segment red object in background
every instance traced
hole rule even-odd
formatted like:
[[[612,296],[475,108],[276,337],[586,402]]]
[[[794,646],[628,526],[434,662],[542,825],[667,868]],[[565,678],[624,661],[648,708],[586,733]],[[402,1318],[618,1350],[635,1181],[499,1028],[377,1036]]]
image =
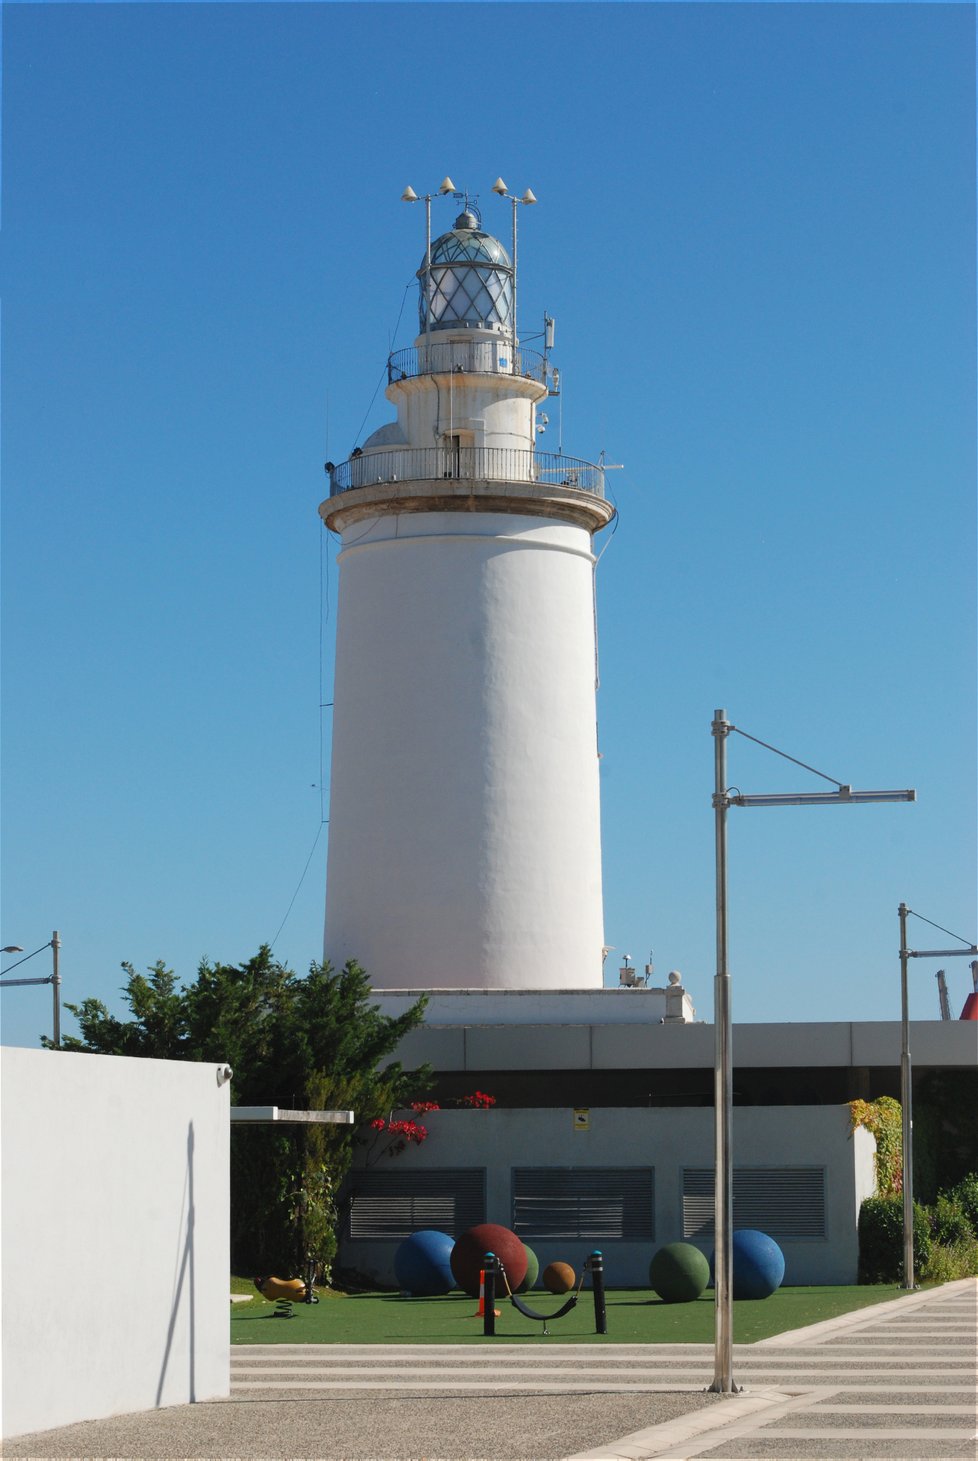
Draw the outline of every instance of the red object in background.
[[[503,1261],[511,1290],[515,1291],[525,1278],[527,1264],[526,1251],[522,1242],[512,1231],[500,1225],[486,1223],[471,1228],[456,1241],[450,1257],[450,1267],[459,1287],[474,1298],[479,1296],[479,1275],[484,1266],[484,1255],[490,1251]],[[500,1291],[505,1293],[505,1284],[499,1280]]]
[[[959,1018],[962,1020],[978,1021],[978,992],[973,992],[967,996],[963,1009]]]

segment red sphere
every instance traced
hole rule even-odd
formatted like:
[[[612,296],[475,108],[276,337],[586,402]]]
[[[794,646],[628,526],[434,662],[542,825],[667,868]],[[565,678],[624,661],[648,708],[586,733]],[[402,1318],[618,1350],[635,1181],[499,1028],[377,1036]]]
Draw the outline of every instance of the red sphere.
[[[472,1227],[456,1241],[450,1257],[451,1270],[460,1289],[477,1298],[479,1293],[479,1274],[484,1265],[485,1254],[491,1252],[504,1264],[510,1288],[515,1292],[525,1276],[527,1265],[526,1251],[522,1242],[512,1231],[500,1225],[487,1223]],[[505,1281],[497,1278],[497,1295],[506,1293]]]

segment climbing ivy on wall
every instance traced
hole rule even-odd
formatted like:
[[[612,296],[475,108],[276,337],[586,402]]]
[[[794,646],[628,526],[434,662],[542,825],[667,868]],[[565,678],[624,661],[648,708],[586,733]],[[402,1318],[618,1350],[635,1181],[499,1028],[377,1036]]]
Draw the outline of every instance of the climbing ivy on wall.
[[[903,1193],[902,1130],[902,1110],[899,1102],[891,1097],[883,1096],[874,1101],[855,1100],[849,1103],[852,1128],[865,1127],[876,1140],[875,1166],[877,1197],[887,1197]]]

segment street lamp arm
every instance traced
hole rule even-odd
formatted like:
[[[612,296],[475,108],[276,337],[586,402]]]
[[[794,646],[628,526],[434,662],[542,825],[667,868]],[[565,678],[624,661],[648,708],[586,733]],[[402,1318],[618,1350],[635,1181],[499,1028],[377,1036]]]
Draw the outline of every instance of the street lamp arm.
[[[973,945],[967,948],[935,950],[906,950],[908,958],[939,958],[959,956],[973,956],[978,954],[978,946]]]
[[[8,967],[9,968],[2,973],[6,974],[38,954],[52,947],[53,939],[49,941],[36,950],[20,959]],[[51,982],[51,975],[46,978],[47,979],[34,981],[16,981],[19,982]]]
[[[746,807],[766,807],[824,805],[844,805],[878,803],[913,802],[917,799],[915,789],[870,791],[859,791],[844,784],[835,793],[736,794],[725,798],[727,805]]]
[[[953,937],[961,944],[967,944],[968,940],[960,936],[927,918],[906,906],[906,914],[914,917],[934,928]],[[969,952],[976,952],[973,945]]]
[[[809,770],[815,775],[834,784],[841,789],[843,784],[836,779],[826,774],[773,746],[753,736],[732,724],[729,724],[729,730],[734,732],[791,762],[803,769]]]
[[[55,930],[50,941],[10,966],[6,973],[47,949],[52,949],[53,961],[52,973],[48,976],[35,978],[8,979],[0,978],[0,988],[42,984],[51,984],[53,1000],[53,1032],[52,1047],[59,1050],[61,1043],[60,1010],[60,1001],[61,979],[59,967],[59,955],[61,944],[59,933]],[[2,952],[20,952],[20,947],[11,945],[4,948]]]

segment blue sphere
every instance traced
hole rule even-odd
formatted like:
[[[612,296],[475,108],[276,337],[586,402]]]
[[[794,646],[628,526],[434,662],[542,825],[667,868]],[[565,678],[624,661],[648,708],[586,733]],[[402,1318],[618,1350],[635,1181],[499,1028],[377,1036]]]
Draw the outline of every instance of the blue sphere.
[[[449,1259],[455,1242],[452,1237],[436,1230],[419,1230],[403,1241],[397,1250],[394,1260],[395,1275],[400,1288],[416,1296],[433,1296],[446,1294],[456,1286]]]
[[[777,1290],[783,1280],[785,1268],[784,1256],[779,1246],[771,1237],[757,1230],[734,1230],[732,1237],[732,1296],[734,1300],[745,1299],[755,1300],[767,1298]],[[711,1276],[715,1271],[715,1252],[710,1259]]]

